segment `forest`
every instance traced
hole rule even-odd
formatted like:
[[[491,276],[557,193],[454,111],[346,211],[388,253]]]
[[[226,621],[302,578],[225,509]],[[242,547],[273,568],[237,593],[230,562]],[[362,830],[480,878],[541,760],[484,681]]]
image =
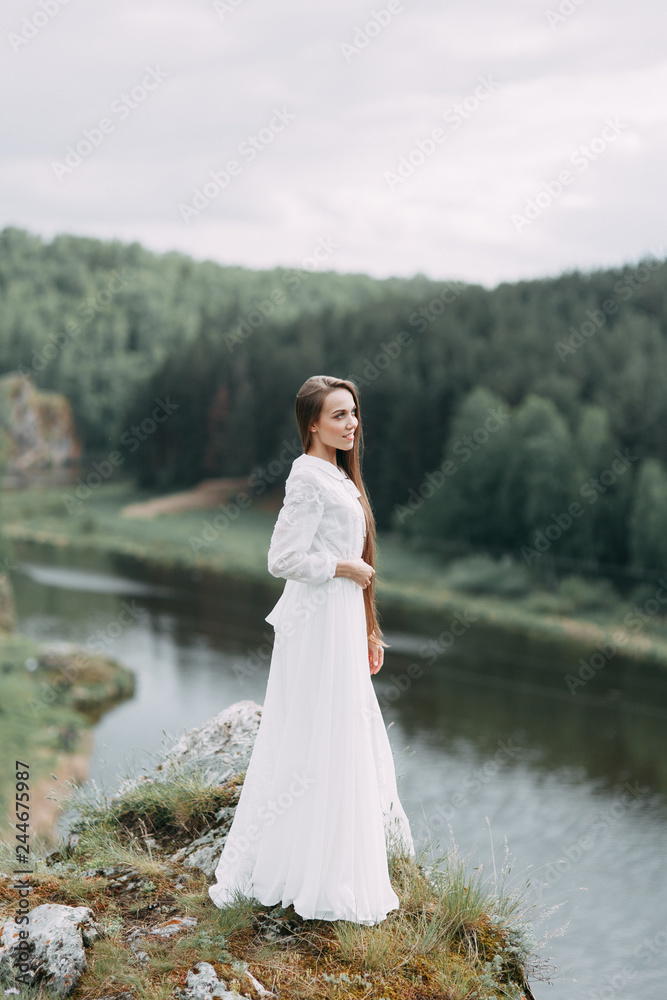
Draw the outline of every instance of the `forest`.
[[[380,531],[393,531],[416,544],[451,551],[483,551],[534,565],[543,560],[600,574],[658,577],[667,565],[667,270],[665,257],[652,255],[621,268],[501,284],[495,288],[424,277],[381,279],[322,270],[315,256],[311,267],[258,271],[195,260],[176,252],[156,254],[138,245],[63,235],[50,240],[12,227],[0,233],[0,373],[28,373],[39,388],[64,393],[71,402],[87,459],[100,459],[117,449],[139,486],[161,492],[184,488],[205,478],[253,476],[258,490],[286,479],[292,458],[301,452],[294,416],[294,397],[302,382],[312,374],[330,374],[357,382],[364,433],[363,472]]]

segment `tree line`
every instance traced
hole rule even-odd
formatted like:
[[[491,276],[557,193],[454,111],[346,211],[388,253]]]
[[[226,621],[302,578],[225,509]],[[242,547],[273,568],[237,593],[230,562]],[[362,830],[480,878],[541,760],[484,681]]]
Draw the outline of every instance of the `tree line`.
[[[508,553],[532,566],[547,557],[578,560],[586,565],[660,573],[667,564],[667,267],[654,256],[624,267],[485,287],[423,277],[384,280],[305,269],[256,271],[195,261],[179,253],[153,254],[140,246],[61,235],[49,243],[16,228],[0,233],[0,371],[28,371],[40,387],[65,393],[72,403],[80,434],[89,455],[123,447],[123,435],[139,442],[124,463],[144,488],[179,489],[207,477],[247,475],[272,461],[298,440],[293,408],[296,390],[311,374],[324,373],[354,379],[359,386],[365,439],[364,474],[380,530],[394,530],[410,538]],[[168,419],[150,423],[156,406],[167,407]]]

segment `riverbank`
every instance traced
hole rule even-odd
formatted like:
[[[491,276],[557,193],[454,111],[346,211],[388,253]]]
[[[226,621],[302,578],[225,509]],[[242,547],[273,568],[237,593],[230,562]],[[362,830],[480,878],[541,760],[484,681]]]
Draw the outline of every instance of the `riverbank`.
[[[526,570],[514,561],[497,562],[479,555],[446,563],[436,553],[415,551],[394,537],[379,535],[377,597],[381,620],[392,622],[392,628],[435,637],[444,636],[455,616],[465,616],[466,621],[498,629],[559,642],[579,655],[605,647],[608,656],[618,652],[628,658],[667,667],[667,623],[658,594],[662,589],[658,583],[638,586],[630,598],[622,599],[606,581],[591,582],[570,574],[549,592],[532,581],[528,589],[519,578]],[[268,575],[265,556],[281,499],[280,493],[257,498],[249,509],[236,508],[236,518],[218,511],[188,510],[149,519],[123,516],[123,507],[155,499],[155,494],[139,491],[128,481],[100,485],[82,502],[73,505],[67,489],[37,487],[3,494],[4,532],[9,539],[122,554],[159,565],[187,567],[260,582],[279,596],[284,583]]]
[[[48,843],[53,837],[53,829],[62,804],[69,796],[73,787],[88,777],[88,764],[93,743],[92,728],[106,710],[135,693],[134,674],[116,660],[67,643],[41,643],[16,633],[5,633],[0,636],[0,755],[3,762],[0,784],[0,814],[3,818],[0,840],[12,839],[17,818],[14,802],[17,759],[27,765],[29,776],[29,821],[31,836]]]

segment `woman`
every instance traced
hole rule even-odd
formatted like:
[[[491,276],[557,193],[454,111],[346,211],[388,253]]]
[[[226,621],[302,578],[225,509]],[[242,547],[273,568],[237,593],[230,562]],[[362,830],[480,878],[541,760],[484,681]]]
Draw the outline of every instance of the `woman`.
[[[301,917],[375,924],[400,905],[388,875],[387,847],[415,856],[409,822],[398,798],[392,752],[370,676],[382,667],[385,645],[376,615],[374,593],[375,523],[361,477],[359,456],[362,431],[355,383],[323,375],[307,379],[296,396],[295,412],[304,453],[295,459],[286,483],[285,498],[273,532],[268,555],[269,573],[287,580],[281,597],[266,619],[276,630],[262,717],[232,825],[208,893],[219,908],[235,900],[235,889],[268,905],[292,905]]]

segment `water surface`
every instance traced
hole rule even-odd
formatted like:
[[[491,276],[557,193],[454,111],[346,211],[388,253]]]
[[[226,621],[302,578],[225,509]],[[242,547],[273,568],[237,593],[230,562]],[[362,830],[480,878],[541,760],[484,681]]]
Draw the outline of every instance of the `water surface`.
[[[433,857],[445,849],[453,836],[461,853],[490,874],[510,865],[509,884],[522,885],[527,880],[537,936],[551,935],[541,951],[558,967],[550,985],[533,979],[534,997],[558,1000],[665,1000],[667,976],[667,672],[615,657],[573,696],[565,680],[589,653],[533,638],[509,636],[470,622],[452,642],[445,636],[438,657],[429,652],[427,635],[412,634],[408,614],[382,616],[390,649],[374,682],[394,752],[400,793],[418,845],[429,844]],[[260,584],[221,580],[195,571],[147,568],[130,559],[64,551],[25,543],[15,547],[21,566],[13,575],[20,630],[40,639],[67,639],[85,644],[93,638],[137,673],[136,697],[112,709],[96,727],[90,777],[109,792],[121,775],[154,761],[158,750],[237,700],[264,701],[273,632],[263,619],[279,595]],[[432,637],[452,628],[452,614],[433,624]]]

